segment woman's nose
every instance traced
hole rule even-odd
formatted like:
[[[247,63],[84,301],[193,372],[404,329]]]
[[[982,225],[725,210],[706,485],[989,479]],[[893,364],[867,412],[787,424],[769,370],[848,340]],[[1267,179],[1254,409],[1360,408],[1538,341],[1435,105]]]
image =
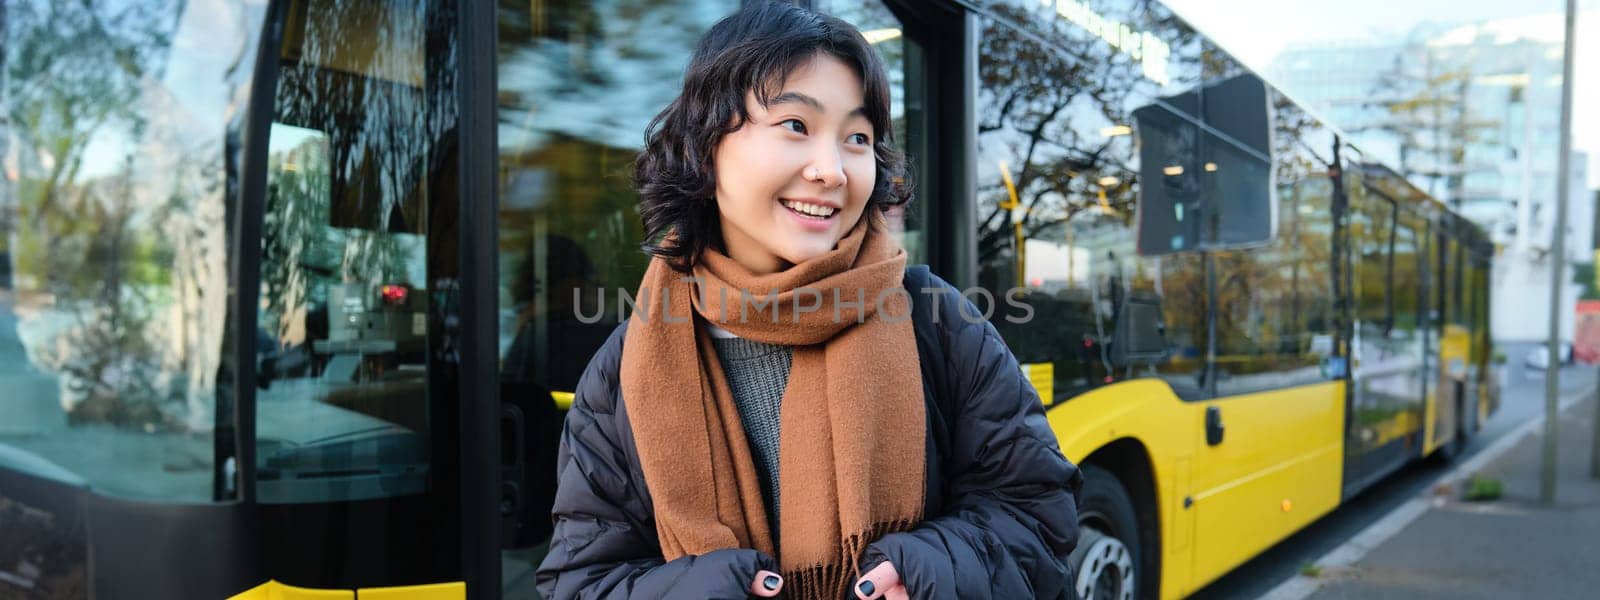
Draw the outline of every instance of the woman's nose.
[[[804,169],[803,174],[807,180],[817,182],[830,189],[844,185],[847,181],[847,177],[843,169],[843,161],[838,148],[829,147],[820,149],[814,153],[812,162]]]

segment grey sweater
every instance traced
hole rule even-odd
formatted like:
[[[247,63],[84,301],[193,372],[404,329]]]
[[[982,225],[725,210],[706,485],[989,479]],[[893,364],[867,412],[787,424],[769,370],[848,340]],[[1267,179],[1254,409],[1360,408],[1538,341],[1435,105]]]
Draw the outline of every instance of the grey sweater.
[[[781,401],[788,381],[792,357],[792,347],[764,343],[741,338],[721,338],[713,336],[713,343],[733,394],[759,476],[762,480],[764,498],[772,534],[776,540],[778,527],[780,424]]]

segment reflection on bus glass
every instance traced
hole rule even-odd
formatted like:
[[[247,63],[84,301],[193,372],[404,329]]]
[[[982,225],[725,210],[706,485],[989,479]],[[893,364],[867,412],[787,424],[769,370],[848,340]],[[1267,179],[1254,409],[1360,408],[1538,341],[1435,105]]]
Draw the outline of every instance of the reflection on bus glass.
[[[252,58],[265,7],[234,3],[143,3],[7,1],[4,10],[3,123],[0,127],[5,179],[0,185],[0,467],[81,486],[98,494],[150,501],[211,502],[219,421],[231,424],[228,414],[218,415],[219,374],[228,319],[228,210],[224,176],[229,124],[246,101]],[[0,550],[0,565],[13,568],[16,558]],[[0,522],[0,539],[14,531]]]
[[[997,2],[990,8],[1001,18],[985,20],[980,40],[978,105],[978,284],[997,293],[1016,286],[1026,289],[1020,300],[1034,307],[1038,315],[1027,325],[991,320],[1022,364],[1045,366],[1049,385],[1039,389],[1047,404],[1128,378],[1152,376],[1166,380],[1181,397],[1196,398],[1209,392],[1206,361],[1208,293],[1203,256],[1186,251],[1200,246],[1204,165],[1201,159],[1201,38],[1157,4],[1114,2],[1097,8],[1107,17],[1158,37],[1171,51],[1161,82],[1145,76],[1143,67],[1072,20],[1051,13],[1044,19],[1030,7]]]
[[[296,2],[288,13],[268,156],[268,175],[260,254],[261,281],[257,343],[257,491],[261,503],[292,503],[366,499],[426,492],[429,473],[430,396],[429,391],[430,263],[454,254],[437,255],[451,229],[430,221],[430,170],[438,161],[442,105],[425,71],[429,50],[426,8],[422,2],[310,2]]]

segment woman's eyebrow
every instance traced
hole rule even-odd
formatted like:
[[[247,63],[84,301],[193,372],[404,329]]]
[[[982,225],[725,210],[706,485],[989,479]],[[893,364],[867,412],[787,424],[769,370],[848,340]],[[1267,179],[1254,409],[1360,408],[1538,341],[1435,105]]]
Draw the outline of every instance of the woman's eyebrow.
[[[817,99],[808,95],[798,92],[788,91],[780,94],[772,98],[771,104],[799,103],[807,106],[819,112],[827,113],[827,111],[824,105]],[[846,115],[847,118],[858,116],[866,117],[865,106],[858,106]]]

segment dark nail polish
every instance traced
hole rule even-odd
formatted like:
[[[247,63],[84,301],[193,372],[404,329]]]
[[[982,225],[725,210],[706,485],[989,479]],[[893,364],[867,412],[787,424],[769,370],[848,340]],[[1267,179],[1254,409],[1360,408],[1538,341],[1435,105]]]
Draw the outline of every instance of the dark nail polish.
[[[858,588],[863,595],[868,596],[872,596],[875,591],[875,587],[872,581],[868,580],[869,581],[864,581],[859,584]]]
[[[767,575],[763,581],[763,585],[768,591],[777,591],[781,585],[782,581],[780,577],[775,575]]]

